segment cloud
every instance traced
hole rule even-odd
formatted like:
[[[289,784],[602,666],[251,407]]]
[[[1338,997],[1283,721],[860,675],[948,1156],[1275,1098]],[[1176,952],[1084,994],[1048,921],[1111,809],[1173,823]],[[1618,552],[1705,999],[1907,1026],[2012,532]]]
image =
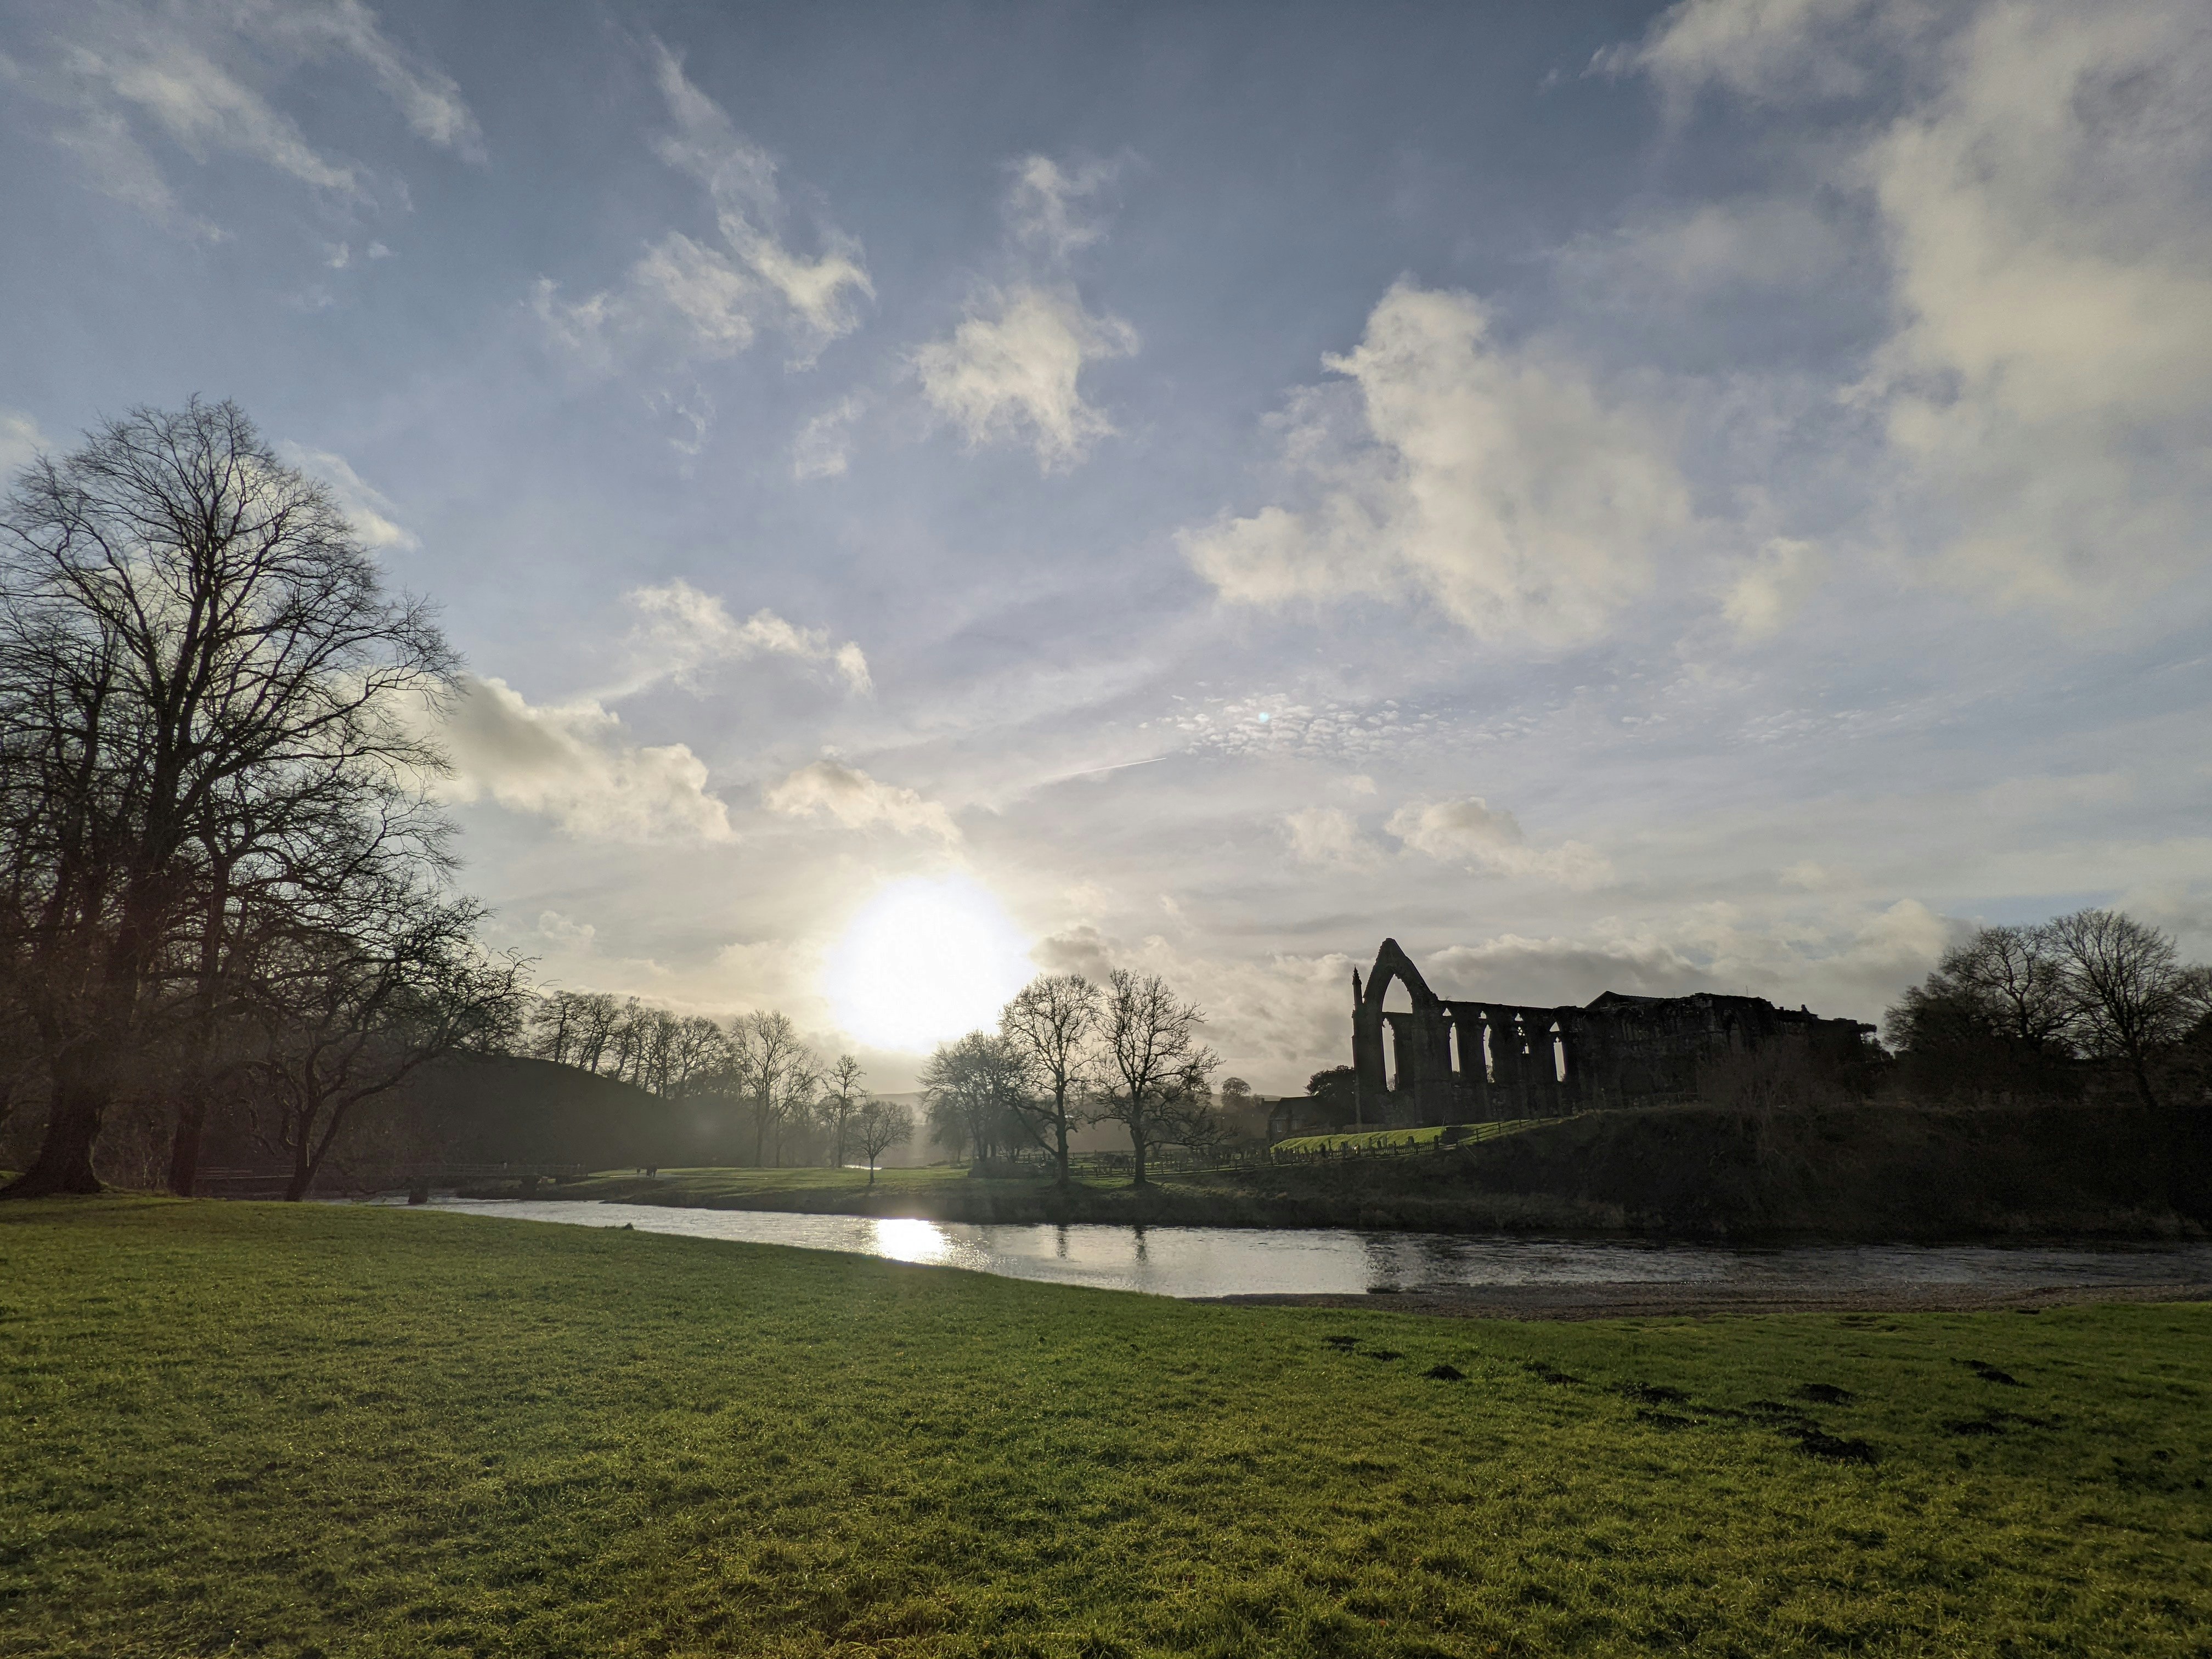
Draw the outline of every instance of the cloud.
[[[1833,304],[1832,283],[1857,251],[1835,222],[1807,201],[1789,197],[1752,195],[1642,217],[1608,233],[1578,235],[1562,250],[1558,259],[1565,276],[1596,288],[1613,303],[1632,306],[1694,296],[1731,295],[1749,292],[1788,292]]]
[[[1531,847],[1513,814],[1489,808],[1482,798],[1472,797],[1401,806],[1385,827],[1413,849],[1441,862],[1460,863],[1483,872],[1557,883],[1572,889],[1587,890],[1610,878],[1612,867],[1603,855],[1582,842],[1568,842],[1550,848]]]
[[[1030,155],[1012,164],[1013,180],[1004,209],[1011,234],[1019,244],[1056,266],[1064,265],[1076,251],[1103,240],[1104,228],[1095,219],[1083,216],[1082,205],[1111,182],[1118,171],[1112,164],[1090,163],[1068,170],[1042,155]]]
[[[1930,8],[1915,0],[1884,9],[1874,0],[1684,0],[1656,19],[1642,42],[1602,48],[1593,59],[1593,70],[1607,74],[1647,73],[1661,86],[1678,115],[1706,85],[1718,85],[1742,96],[1764,100],[1792,94],[1835,99],[1860,92],[1867,83],[1866,70],[1847,37],[1868,31],[1868,12],[1877,12],[1882,22],[1904,23]]]
[[[1117,431],[1107,415],[1083,398],[1079,379],[1087,364],[1135,354],[1141,342],[1125,319],[1088,310],[1068,270],[1073,253],[1103,239],[1103,225],[1081,210],[1116,174],[1112,164],[1090,163],[1070,169],[1042,155],[1029,155],[1011,164],[1012,180],[1002,204],[1007,244],[1001,264],[1017,273],[1003,284],[981,286],[968,299],[964,317],[948,337],[928,342],[908,355],[926,404],[960,429],[970,451],[997,443],[1029,446],[1043,472],[1068,470],[1082,461],[1097,441]]]
[[[488,797],[509,810],[545,817],[580,839],[634,844],[676,842],[726,842],[735,839],[724,804],[707,792],[707,766],[685,745],[639,746],[617,715],[589,698],[562,705],[534,706],[500,679],[465,677],[442,732],[455,769],[447,791],[465,803]]]
[[[818,230],[821,252],[811,258],[788,246],[781,228],[786,214],[770,154],[738,131],[723,110],[687,79],[680,58],[656,39],[648,46],[654,75],[673,125],[654,145],[660,160],[703,185],[714,210],[716,238],[706,242],[673,230],[647,248],[617,287],[576,301],[563,301],[553,282],[541,279],[533,293],[532,307],[554,338],[586,361],[607,369],[623,352],[659,353],[683,362],[725,358],[745,350],[763,327],[777,327],[793,341],[798,362],[809,364],[825,344],[859,326],[859,303],[874,294],[856,241],[830,226]]]
[[[1293,858],[1304,864],[1356,868],[1369,867],[1379,861],[1379,853],[1372,841],[1363,834],[1355,817],[1349,812],[1335,807],[1313,806],[1294,811],[1285,817],[1281,825],[1289,840]]]
[[[855,641],[833,645],[825,630],[798,627],[764,608],[740,623],[731,617],[723,601],[678,579],[664,584],[630,589],[624,599],[641,619],[627,642],[644,678],[628,689],[641,689],[642,684],[665,678],[690,686],[701,669],[712,663],[742,660],[765,653],[826,665],[841,677],[853,693],[865,693],[872,688],[865,653]]]
[[[1302,507],[1273,506],[1182,535],[1185,556],[1228,599],[1260,605],[1368,597],[1425,603],[1478,637],[1564,645],[1596,636],[1619,609],[1647,586],[1651,552],[1689,525],[1689,494],[1653,418],[1620,398],[1608,396],[1580,366],[1539,347],[1504,348],[1492,339],[1487,311],[1473,295],[1421,289],[1401,281],[1376,306],[1358,348],[1324,363],[1357,389],[1358,415],[1348,419],[1318,390],[1296,398],[1285,416],[1287,471],[1308,500]]]
[[[1772,635],[1794,617],[1825,575],[1826,559],[1812,544],[1778,537],[1770,540],[1756,558],[1736,575],[1723,596],[1723,612],[1741,639],[1753,640]]]
[[[581,952],[589,951],[596,936],[596,928],[589,923],[580,923],[558,911],[549,909],[540,912],[535,929],[540,936],[556,944]]]
[[[360,0],[309,5],[292,0],[186,0],[158,9],[110,3],[82,4],[56,12],[68,21],[43,59],[10,65],[11,77],[64,117],[52,138],[76,158],[96,188],[192,234],[219,237],[220,228],[182,208],[149,142],[164,140],[198,163],[226,153],[256,161],[313,189],[352,199],[369,195],[368,183],[359,166],[323,155],[272,99],[278,87],[305,65],[336,61],[367,73],[420,138],[475,161],[483,159],[480,131],[454,81],[442,70],[396,46]]]
[[[960,831],[942,804],[927,799],[911,789],[884,783],[832,759],[823,759],[794,772],[765,793],[764,802],[770,811],[793,817],[826,814],[850,830],[884,825],[903,835],[931,835],[951,844],[963,839]]]
[[[0,411],[0,492],[11,485],[14,475],[54,446],[31,416],[16,411]]]
[[[970,449],[1001,441],[1030,445],[1042,471],[1064,470],[1084,459],[1093,442],[1116,431],[1109,419],[1080,395],[1079,377],[1087,363],[1134,354],[1139,343],[1134,329],[1117,318],[1090,314],[1072,287],[1019,284],[1010,289],[988,289],[970,302],[969,313],[948,338],[925,343],[910,358],[927,404],[961,429]]]
[[[1700,906],[1660,926],[1628,929],[1601,922],[1583,937],[1534,938],[1508,933],[1479,943],[1450,946],[1420,957],[1425,976],[1442,995],[1493,999],[1536,1006],[1581,1005],[1604,991],[1673,997],[1705,992],[1810,1000],[1817,1012],[1871,1019],[1906,987],[1926,974],[1965,927],[1913,900],[1900,900],[1881,908],[1839,908],[1825,922],[1782,917],[1749,920],[1728,905]]]
[[[2197,0],[2120,0],[2089,9],[2055,0],[1941,7],[1914,0],[1693,0],[1663,15],[1641,44],[1607,55],[1603,67],[1647,72],[1678,108],[1709,88],[1805,119],[1808,100],[1858,99],[1814,131],[1823,182],[1871,205],[1888,269],[1888,331],[1850,398],[1880,432],[1875,511],[1929,576],[1995,605],[2033,604],[2080,622],[2112,621],[2203,562],[2202,526],[2212,507],[2212,132],[2200,118],[2212,58],[2212,17]]]
[[[800,481],[842,476],[848,470],[852,449],[852,426],[866,410],[866,400],[856,395],[844,397],[828,410],[809,419],[802,427],[792,447],[793,477]]]
[[[376,549],[392,547],[410,550],[420,548],[420,538],[388,516],[394,508],[391,501],[362,480],[346,460],[333,453],[311,449],[289,441],[277,445],[279,455],[290,465],[324,482],[367,547]]]

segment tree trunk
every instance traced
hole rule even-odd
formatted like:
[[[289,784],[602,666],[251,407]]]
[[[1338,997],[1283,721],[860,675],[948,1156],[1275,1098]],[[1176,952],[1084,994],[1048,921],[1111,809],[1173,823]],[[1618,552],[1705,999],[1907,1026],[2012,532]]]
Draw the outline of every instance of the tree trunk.
[[[172,1194],[187,1199],[194,1195],[208,1111],[208,1101],[196,1093],[187,1093],[179,1103],[168,1177],[168,1188]]]
[[[34,1198],[62,1194],[92,1194],[104,1190],[92,1164],[92,1155],[110,1098],[104,1078],[71,1066],[56,1077],[49,1119],[40,1152],[31,1168],[0,1191],[0,1198]]]
[[[1133,1186],[1140,1188],[1147,1184],[1146,1164],[1147,1143],[1141,1116],[1133,1113],[1128,1124],[1133,1145]]]

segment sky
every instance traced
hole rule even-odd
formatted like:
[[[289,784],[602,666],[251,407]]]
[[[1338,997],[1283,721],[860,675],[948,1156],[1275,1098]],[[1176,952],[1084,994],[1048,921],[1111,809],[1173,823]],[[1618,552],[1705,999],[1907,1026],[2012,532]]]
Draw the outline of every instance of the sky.
[[[336,490],[396,586],[432,596],[469,669],[446,728],[465,881],[546,981],[714,1014],[777,1007],[889,1090],[1033,971],[1158,971],[1203,1006],[1224,1068],[1273,1093],[1348,1057],[1350,973],[1395,936],[1443,994],[1533,1004],[1723,990],[1870,1020],[1972,927],[2115,903],[2212,954],[2212,13],[2197,0],[1690,0],[1685,4],[376,4],[353,0],[3,1],[0,27],[0,464],[9,468],[134,405],[234,398],[288,459]]]

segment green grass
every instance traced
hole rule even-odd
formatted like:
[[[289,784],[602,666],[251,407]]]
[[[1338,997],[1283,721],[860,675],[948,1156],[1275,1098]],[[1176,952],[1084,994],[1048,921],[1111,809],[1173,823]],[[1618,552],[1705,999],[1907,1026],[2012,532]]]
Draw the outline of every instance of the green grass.
[[[1293,1156],[1329,1152],[1369,1152],[1437,1146],[1451,1131],[1451,1144],[1471,1144],[1494,1139],[1560,1119],[1517,1120],[1453,1126],[1431,1126],[1368,1131],[1350,1131],[1297,1137],[1277,1143],[1272,1152]]]
[[[2202,1654],[2212,1638],[2212,1413],[2204,1373],[2212,1306],[2112,1306],[2023,1315],[1800,1316],[1579,1325],[1434,1321],[1381,1312],[1194,1305],[745,1245],[404,1211],[103,1200],[0,1206],[1,1653],[10,1655],[775,1655]],[[1871,1465],[1807,1452],[1814,1432],[1872,1448]],[[1806,1384],[1848,1390],[1852,1403],[1814,1403]]]

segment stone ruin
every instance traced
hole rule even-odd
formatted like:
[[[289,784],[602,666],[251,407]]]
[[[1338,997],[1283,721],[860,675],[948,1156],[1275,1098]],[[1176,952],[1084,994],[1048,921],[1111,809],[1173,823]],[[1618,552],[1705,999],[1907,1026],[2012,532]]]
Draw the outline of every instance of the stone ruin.
[[[1591,1109],[1653,1104],[1695,1098],[1700,1063],[1781,1041],[1802,1041],[1815,1054],[1843,1065],[1861,1055],[1875,1028],[1855,1020],[1822,1018],[1753,997],[1705,994],[1664,999],[1606,992],[1583,1006],[1539,1007],[1437,998],[1395,939],[1385,939],[1366,981],[1353,971],[1353,1057],[1361,1121],[1372,1125],[1428,1125],[1542,1116]],[[1383,1001],[1393,981],[1405,987],[1411,1009],[1386,1011]]]

